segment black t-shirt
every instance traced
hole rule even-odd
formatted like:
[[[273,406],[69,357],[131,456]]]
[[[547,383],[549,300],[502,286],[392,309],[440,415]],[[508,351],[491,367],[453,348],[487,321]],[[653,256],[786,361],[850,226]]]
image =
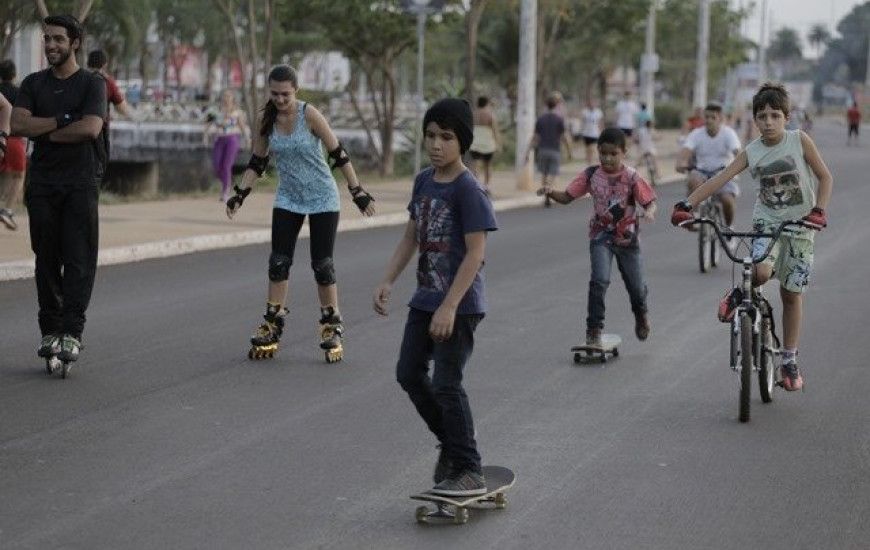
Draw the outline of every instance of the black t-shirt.
[[[0,82],[0,92],[10,103],[14,105],[17,97],[18,91],[18,87],[10,82]]]
[[[99,76],[82,68],[64,80],[56,79],[50,68],[27,76],[21,84],[15,106],[29,110],[33,116],[53,118],[60,114],[72,113],[80,118],[86,115],[96,115],[105,121],[107,104],[105,81]],[[97,139],[79,143],[57,143],[44,139],[36,139],[31,158],[30,180],[32,184],[55,185],[99,185],[105,170],[107,158],[103,131]]]

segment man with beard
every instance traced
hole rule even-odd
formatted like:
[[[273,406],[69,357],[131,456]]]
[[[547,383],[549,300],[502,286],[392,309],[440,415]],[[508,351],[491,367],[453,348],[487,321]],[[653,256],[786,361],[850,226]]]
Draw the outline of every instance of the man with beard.
[[[44,51],[50,68],[28,75],[21,84],[18,97],[12,113],[12,132],[33,140],[30,180],[25,194],[30,224],[31,247],[36,256],[35,270],[39,307],[38,317],[42,338],[38,352],[39,356],[69,362],[78,360],[86,312],[90,299],[95,277],[98,247],[98,192],[108,159],[102,134],[107,110],[106,87],[101,76],[80,68],[75,55],[84,40],[82,24],[70,15],[53,15],[44,19]]]

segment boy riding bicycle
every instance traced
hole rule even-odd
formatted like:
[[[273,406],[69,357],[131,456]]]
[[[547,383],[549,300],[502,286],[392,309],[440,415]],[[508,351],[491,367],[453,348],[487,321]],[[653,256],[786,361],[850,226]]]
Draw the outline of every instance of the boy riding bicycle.
[[[717,103],[708,103],[704,110],[704,126],[691,130],[678,153],[676,170],[681,173],[689,172],[687,183],[687,194],[691,194],[706,181],[731,162],[740,151],[741,145],[739,138],[734,130],[725,124],[722,106]],[[736,197],[740,194],[737,182],[729,179],[715,194],[722,204],[725,224],[731,228],[736,212]],[[694,167],[689,170],[693,154],[695,159]]]
[[[761,135],[747,145],[723,171],[711,178],[674,207],[671,221],[675,226],[692,218],[691,210],[746,168],[759,188],[758,199],[753,210],[753,224],[758,230],[768,231],[784,220],[802,219],[820,228],[827,227],[825,210],[831,195],[833,183],[831,174],[811,138],[801,130],[786,131],[785,126],[789,116],[789,98],[784,86],[768,83],[763,85],[753,98],[752,107],[754,120]],[[780,283],[780,294],[783,305],[783,341],[781,373],[784,388],[789,391],[801,390],[803,381],[796,359],[802,315],[802,298],[808,284],[813,261],[814,235],[812,230],[801,228],[780,236],[766,260],[753,266],[753,287],[760,287],[775,274]],[[767,239],[757,239],[752,244],[752,257],[763,254],[768,244]],[[813,188],[813,175],[818,181],[817,197]]]

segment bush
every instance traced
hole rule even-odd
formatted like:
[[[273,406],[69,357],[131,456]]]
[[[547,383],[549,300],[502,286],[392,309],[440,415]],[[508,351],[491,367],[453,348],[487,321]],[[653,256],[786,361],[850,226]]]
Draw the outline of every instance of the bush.
[[[655,126],[660,129],[680,129],[683,125],[683,115],[682,110],[679,104],[671,103],[665,103],[655,105]]]

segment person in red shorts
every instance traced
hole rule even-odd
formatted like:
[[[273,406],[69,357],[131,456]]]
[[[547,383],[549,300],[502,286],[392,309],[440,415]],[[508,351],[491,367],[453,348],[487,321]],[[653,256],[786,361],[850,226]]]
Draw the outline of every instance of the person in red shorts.
[[[851,145],[854,141],[856,145],[858,142],[860,121],[861,121],[861,112],[856,101],[847,111],[847,120],[848,126],[847,145]]]
[[[5,192],[3,206],[0,210],[0,220],[9,230],[17,230],[17,224],[14,219],[14,206],[20,202],[24,183],[27,158],[24,138],[8,136],[5,139],[5,154],[0,161],[0,192]],[[0,93],[8,101],[10,105],[14,105],[19,89],[15,83],[17,74],[15,63],[10,60],[3,60],[0,64]]]

